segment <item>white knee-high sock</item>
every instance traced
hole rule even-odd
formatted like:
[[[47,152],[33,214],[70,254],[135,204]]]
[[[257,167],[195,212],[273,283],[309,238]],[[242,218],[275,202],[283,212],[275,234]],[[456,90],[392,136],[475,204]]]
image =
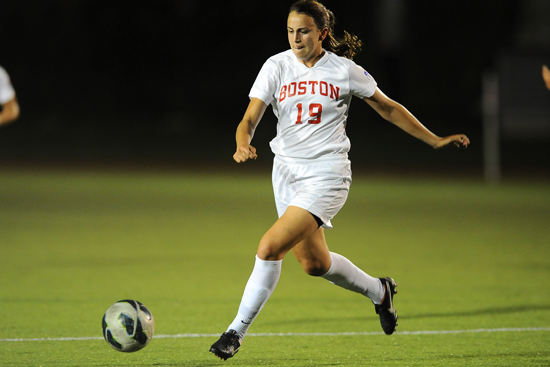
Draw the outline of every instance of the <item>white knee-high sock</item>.
[[[269,298],[276,286],[281,273],[282,260],[274,261],[270,261],[262,260],[256,256],[255,266],[245,288],[237,316],[228,328],[228,330],[235,330],[239,335],[242,342],[251,324],[259,313]]]
[[[349,260],[341,255],[331,252],[330,254],[332,261],[330,269],[322,277],[328,280],[332,283],[348,290],[362,294],[371,299],[375,304],[379,304],[382,302],[385,292],[385,290],[382,284],[378,278],[373,278],[360,269]]]

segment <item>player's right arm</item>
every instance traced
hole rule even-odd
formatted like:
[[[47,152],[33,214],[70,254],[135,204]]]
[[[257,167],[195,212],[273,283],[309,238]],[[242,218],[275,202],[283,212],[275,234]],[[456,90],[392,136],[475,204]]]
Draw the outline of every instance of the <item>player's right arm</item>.
[[[249,159],[257,159],[256,149],[250,145],[256,128],[260,121],[267,107],[267,105],[260,99],[256,98],[252,98],[242,120],[237,127],[236,136],[236,151],[233,157],[238,164],[246,161]]]

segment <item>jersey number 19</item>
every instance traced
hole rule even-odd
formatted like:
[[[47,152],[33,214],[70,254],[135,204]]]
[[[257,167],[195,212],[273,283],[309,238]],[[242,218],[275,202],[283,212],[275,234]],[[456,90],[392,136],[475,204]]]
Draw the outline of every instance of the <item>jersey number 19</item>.
[[[307,123],[312,124],[319,124],[321,121],[322,108],[322,104],[318,103],[311,103],[309,106],[309,116],[313,118],[313,119],[307,121]],[[302,114],[303,108],[302,103],[298,103],[296,107],[297,107],[298,111],[297,117],[296,124],[302,124]]]

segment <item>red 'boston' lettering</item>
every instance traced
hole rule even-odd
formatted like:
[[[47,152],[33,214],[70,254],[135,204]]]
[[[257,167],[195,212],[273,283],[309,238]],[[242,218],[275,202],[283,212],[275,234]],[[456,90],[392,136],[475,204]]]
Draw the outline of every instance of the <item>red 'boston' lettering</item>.
[[[279,98],[279,102],[281,102],[288,98],[304,95],[309,93],[313,95],[318,94],[335,100],[339,99],[340,88],[325,81],[301,81],[299,82],[292,82],[287,85],[283,85],[280,90]],[[310,90],[307,86],[311,86]]]
[[[279,102],[282,102],[286,97],[287,86],[286,85],[281,88],[279,99]]]
[[[330,98],[333,99],[337,99],[339,98],[339,94],[340,88],[331,84],[330,85]]]
[[[297,83],[295,82],[293,82],[289,84],[288,89],[288,96],[289,98],[295,96],[296,94],[297,87]]]
[[[319,85],[320,94],[324,96],[328,96],[328,84],[326,82],[322,81],[321,81]]]
[[[312,86],[311,90],[311,94],[315,94],[315,86],[320,82],[316,81],[309,81],[308,84]]]
[[[307,90],[306,88],[307,82],[305,81],[300,81],[298,85],[298,95],[303,95],[305,94]]]

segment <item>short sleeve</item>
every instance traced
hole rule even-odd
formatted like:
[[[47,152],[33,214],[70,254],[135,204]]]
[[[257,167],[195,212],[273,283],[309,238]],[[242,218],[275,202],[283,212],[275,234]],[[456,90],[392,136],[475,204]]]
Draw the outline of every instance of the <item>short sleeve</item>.
[[[279,71],[276,63],[271,60],[267,60],[262,67],[253,85],[249,94],[249,98],[257,98],[263,101],[267,105],[271,104],[271,103],[275,97],[279,82]]]
[[[350,77],[350,90],[352,94],[360,98],[370,97],[374,94],[376,90],[377,84],[373,77],[364,69],[356,64],[352,62],[349,69]]]
[[[9,101],[15,96],[15,92],[11,84],[10,79],[8,75],[4,69],[0,67],[0,104],[3,104]]]

